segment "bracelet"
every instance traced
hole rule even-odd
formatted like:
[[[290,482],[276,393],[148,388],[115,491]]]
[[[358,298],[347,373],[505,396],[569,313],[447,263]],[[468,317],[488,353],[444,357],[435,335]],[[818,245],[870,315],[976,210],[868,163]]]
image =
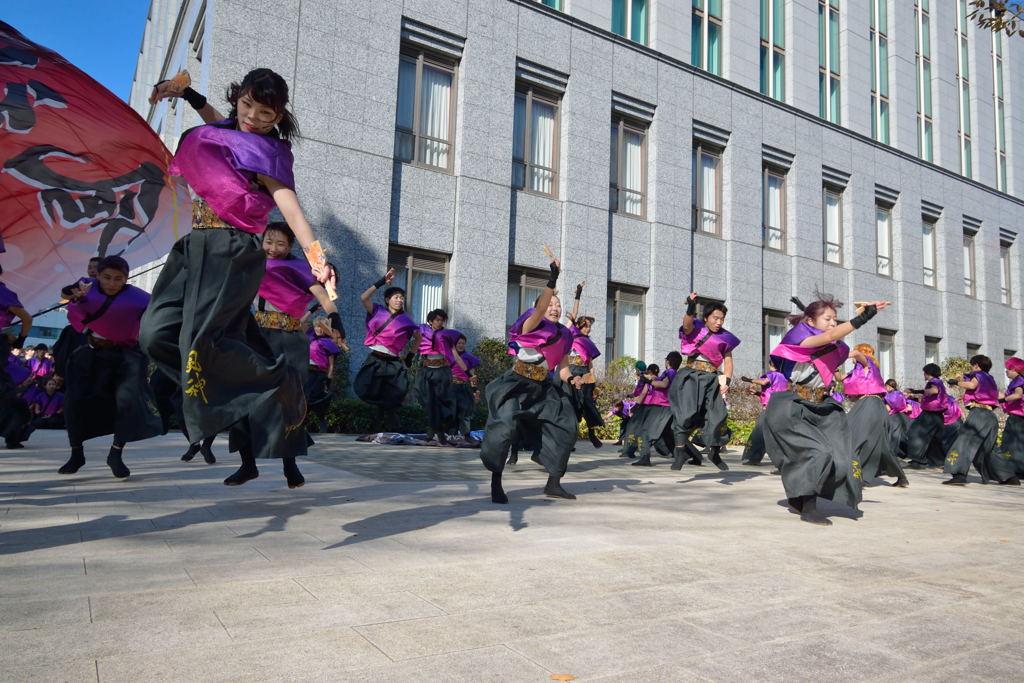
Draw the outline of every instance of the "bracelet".
[[[383,276],[377,280],[373,285],[376,289],[378,289],[382,287],[386,284],[386,276]]]
[[[207,103],[207,98],[190,87],[186,87],[183,91],[181,96],[194,110],[198,111],[204,108]]]

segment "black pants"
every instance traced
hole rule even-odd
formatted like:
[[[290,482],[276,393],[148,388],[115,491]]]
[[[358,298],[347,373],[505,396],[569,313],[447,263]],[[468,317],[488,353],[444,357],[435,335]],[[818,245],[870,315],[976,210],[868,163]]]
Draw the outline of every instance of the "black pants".
[[[848,414],[848,422],[853,441],[853,449],[856,463],[861,467],[863,481],[868,482],[881,475],[901,478],[905,476],[898,459],[893,450],[890,440],[888,413],[883,400],[876,396],[864,396],[854,403]]]
[[[559,382],[554,382],[549,378],[539,381],[528,379],[510,370],[488,384],[485,392],[489,414],[480,451],[481,460],[488,470],[499,473],[503,471],[509,450],[518,433],[532,434],[531,443],[536,442],[538,459],[550,476],[560,477],[564,475],[570,454],[577,436],[575,411],[571,401]]]
[[[763,432],[764,411],[757,420],[749,438],[749,442],[745,448],[741,461],[745,463],[760,464],[767,453],[765,443]]]
[[[934,411],[922,411],[918,417],[913,420],[907,435],[907,455],[910,460],[924,466],[938,466],[942,465],[942,460],[934,462],[934,453],[933,442],[937,441],[943,428],[943,413]],[[944,453],[944,449],[939,448],[940,452]]]
[[[450,367],[433,367],[421,366],[416,381],[416,392],[418,399],[426,414],[429,431],[438,434],[444,434],[453,426],[455,411],[455,397],[451,387],[452,372]]]
[[[281,412],[274,425],[261,426],[250,451],[268,458],[283,452],[285,433],[277,424],[287,429],[300,425],[305,415],[305,401],[298,373],[283,356],[273,357],[250,311],[265,270],[265,256],[254,235],[231,229],[194,230],[177,242],[169,254],[152,293],[150,304],[142,320],[140,342],[144,351],[164,372],[182,386],[184,427],[193,445],[249,417]]]
[[[388,411],[394,411],[402,404],[410,388],[407,368],[399,357],[383,358],[370,352],[353,381],[353,389],[357,397],[366,403],[380,407]]]
[[[993,457],[996,453],[996,438],[998,434],[998,419],[992,410],[981,408],[971,408],[968,413],[967,419],[961,427],[957,438],[953,446],[949,451],[945,460],[944,471],[949,474],[959,476],[966,476],[972,463],[981,476],[983,484],[993,479],[1000,481],[1014,476],[1012,473],[1002,478],[992,470]]]
[[[674,421],[674,437],[677,444],[681,444],[698,428],[701,432],[701,443],[707,446],[726,446],[730,436],[727,425],[728,411],[721,394],[717,374],[684,367],[678,371],[669,389],[669,395]]]
[[[813,495],[824,497],[856,509],[861,500],[862,481],[860,468],[854,464],[851,436],[846,414],[841,405],[829,398],[819,403],[813,403],[800,398],[793,392],[775,392],[770,399],[764,416],[763,429],[766,448],[779,468],[787,498]]]

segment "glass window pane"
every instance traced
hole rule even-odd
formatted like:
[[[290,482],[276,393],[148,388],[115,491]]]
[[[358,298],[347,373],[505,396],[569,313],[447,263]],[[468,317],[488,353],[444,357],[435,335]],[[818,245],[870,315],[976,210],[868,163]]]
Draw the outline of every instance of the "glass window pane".
[[[691,28],[691,64],[699,68],[703,68],[703,55],[704,51],[703,30],[703,19],[696,11],[692,13]]]
[[[998,101],[997,106],[997,128],[998,146],[1000,150],[1006,150],[1005,127],[1005,105],[1003,101]]]
[[[610,183],[613,185],[618,185],[618,125],[613,123],[611,127],[610,160]]]
[[[961,59],[960,76],[963,78],[969,78],[969,51],[967,38],[961,38]]]
[[[617,344],[621,356],[629,356],[635,358],[640,358],[642,353],[640,346],[641,332],[642,304],[632,302],[619,301],[617,305],[617,318],[616,322]]]
[[[830,78],[830,121],[834,123],[840,123],[840,81],[836,78]]]
[[[621,36],[625,36],[626,32],[626,5],[628,0],[612,0],[612,26],[611,31]]]
[[[452,77],[453,73],[424,65],[422,71],[422,77],[420,107],[420,134],[426,137],[421,138],[420,162],[443,168],[448,167],[450,145],[446,142],[449,138],[449,120]]]
[[[924,125],[924,160],[931,162],[932,160],[932,122],[926,121]]]
[[[928,15],[923,15],[921,19],[921,32],[922,44],[923,46],[921,51],[924,56],[930,58],[931,54],[930,45],[930,19]]]
[[[530,156],[529,161],[535,166],[531,169],[530,190],[551,195],[554,189],[554,152],[556,108],[551,104],[534,100],[531,109],[531,123],[532,143],[529,152]]]
[[[505,324],[506,328],[511,327],[518,318],[521,313],[519,309],[519,300],[520,288],[518,284],[510,282],[507,286],[506,299],[506,319]]]
[[[760,92],[763,94],[769,94],[769,72],[770,66],[768,56],[768,50],[763,44],[760,49]]]
[[[760,23],[760,36],[762,40],[769,41],[770,39],[768,28],[769,14],[769,2],[772,0],[761,0]]]
[[[412,282],[412,316],[415,321],[425,321],[428,312],[438,308],[443,308],[444,304],[443,297],[444,275],[440,273],[426,272],[413,269]]]
[[[1004,98],[1003,85],[1003,63],[1001,59],[997,59],[995,63],[995,79],[996,97],[1000,99]]]
[[[826,16],[827,10],[824,5],[819,5],[818,12],[818,25],[819,67],[827,67],[827,55]]]
[[[888,34],[887,25],[887,0],[873,0],[877,7],[877,26],[880,32],[884,34]]]
[[[825,72],[819,71],[818,81],[819,87],[819,116],[827,119],[828,113],[827,105],[828,107],[827,86]]]
[[[632,12],[631,17],[631,30],[632,34],[631,39],[639,43],[647,45],[647,0],[632,0],[631,5]]]
[[[888,96],[889,92],[888,61],[888,55],[887,40],[884,38],[879,38],[879,73],[878,71],[880,93],[884,96]]]
[[[524,157],[526,126],[526,95],[517,93],[515,97],[514,112],[513,151],[513,160],[519,161],[523,161]]]
[[[830,69],[836,74],[840,74],[840,56],[839,49],[840,45],[839,32],[839,13],[834,10],[830,11],[829,26],[830,41],[829,52],[830,52],[829,65]]]
[[[772,17],[773,21],[773,42],[777,47],[785,48],[785,0],[772,0],[773,4],[773,13]]]
[[[876,64],[877,60],[875,47],[875,43],[877,39],[877,34],[872,33],[872,44],[869,51],[871,84],[870,88],[872,92],[877,92],[877,69]]]
[[[964,175],[969,178],[972,177],[972,153],[970,140],[965,140],[963,146]]]
[[[927,61],[922,64],[923,73],[924,115],[931,117],[932,115],[932,95],[931,72],[931,63]]]
[[[781,101],[785,101],[785,88],[784,84],[785,76],[785,56],[779,52],[775,52],[774,57],[773,90],[772,96],[776,99]]]
[[[965,134],[970,135],[971,133],[971,122],[970,99],[970,88],[968,82],[963,82],[962,87],[962,129]]]
[[[642,150],[643,136],[635,131],[625,130],[624,135],[624,164],[622,182],[622,187],[638,192],[642,192]]]
[[[716,75],[721,75],[721,38],[722,26],[714,22],[709,22],[708,27],[707,71]]]
[[[702,177],[701,200],[701,205],[703,209],[717,213],[720,210],[718,205],[719,169],[719,158],[713,155],[704,153],[701,159],[701,173]]]
[[[880,130],[879,141],[888,144],[889,142],[889,103],[885,101],[881,101],[879,109],[880,113]]]
[[[402,58],[400,62],[398,92],[396,126],[411,130],[414,122],[414,103],[416,68],[415,62]]]
[[[722,0],[708,0],[708,10],[711,16],[718,18],[722,18]]]

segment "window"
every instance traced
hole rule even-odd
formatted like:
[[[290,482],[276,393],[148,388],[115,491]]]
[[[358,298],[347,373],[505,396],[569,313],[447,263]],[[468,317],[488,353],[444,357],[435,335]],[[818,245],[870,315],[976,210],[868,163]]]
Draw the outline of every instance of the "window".
[[[957,0],[958,8],[956,15],[956,28],[957,68],[956,79],[958,98],[959,124],[958,134],[961,160],[961,172],[965,177],[972,178],[971,121],[970,108],[969,50],[967,33],[969,24],[967,16],[968,10],[968,0]]]
[[[644,291],[641,289],[609,283],[606,316],[606,354],[609,360],[626,356],[641,359],[644,352]]]
[[[1016,350],[1004,349],[1004,363],[1011,358],[1016,356]]]
[[[721,75],[721,50],[723,25],[722,20],[722,0],[693,0],[691,44],[691,64],[716,75]]]
[[[388,267],[395,269],[394,285],[402,287],[406,290],[406,310],[414,321],[425,322],[427,313],[432,310],[446,307],[446,281],[448,256],[444,254],[410,249],[393,245],[389,248]]]
[[[721,154],[706,147],[699,142],[695,142],[692,161],[693,167],[692,198],[694,230],[706,234],[721,236]]]
[[[784,251],[786,246],[786,207],[785,174],[766,165],[763,170],[763,246],[769,249]]]
[[[421,52],[402,53],[400,60],[395,146],[395,159],[420,165],[452,171],[454,157],[453,153],[456,69],[454,64]]]
[[[925,364],[933,363],[939,366],[940,362],[940,357],[939,346],[942,338],[929,337],[925,336]]]
[[[559,103],[557,98],[536,91],[531,87],[524,87],[515,94],[512,185],[517,188],[553,197],[557,192],[558,156]]]
[[[1006,245],[1000,245],[1000,297],[1002,305],[1012,306],[1012,299],[1011,280],[1012,276],[1010,247]]]
[[[936,269],[936,240],[935,233],[936,225],[934,221],[922,220],[922,249],[923,271],[923,285],[933,288],[937,286]]]
[[[769,356],[776,346],[781,343],[783,337],[789,329],[788,318],[786,313],[765,309],[763,312],[763,356],[764,368],[767,369],[769,360]]]
[[[964,293],[968,296],[973,298],[976,297],[975,261],[975,243],[974,236],[965,233],[963,239],[963,263]]]
[[[761,0],[760,29],[760,92],[780,101],[785,101],[785,0]]]
[[[842,265],[843,260],[842,247],[842,191],[826,185],[823,189],[823,220],[824,258],[825,262]]]
[[[534,0],[534,1],[557,10],[561,10],[561,0]]]
[[[647,45],[647,0],[612,0],[612,32],[644,45]]]
[[[839,0],[819,0],[818,6],[819,24],[819,116],[833,123],[840,124],[840,77]]]
[[[918,156],[929,162],[933,161],[932,72],[930,41],[930,0],[915,0],[915,63],[917,79],[917,130]]]
[[[872,123],[871,128],[872,139],[889,144],[889,97],[887,7],[888,0],[870,0],[871,90]]]
[[[510,267],[508,277],[506,308],[506,327],[510,327],[525,311],[532,307],[538,296],[543,292],[549,277],[549,272]]]
[[[977,344],[967,343],[966,346],[966,355],[967,359],[980,354],[981,350],[981,345]]]
[[[876,221],[876,273],[886,277],[892,277],[892,243],[891,212],[889,208],[875,205]]]
[[[1003,38],[1001,32],[992,32],[993,89],[994,108],[995,118],[995,137],[996,189],[1007,192],[1007,169],[1005,108],[1003,82],[1004,61],[1003,56]]]
[[[611,211],[639,217],[645,216],[646,158],[646,131],[641,127],[628,123],[623,119],[619,118],[612,121],[611,130],[610,206]]]
[[[877,348],[877,359],[880,372],[884,380],[895,377],[896,364],[895,359],[895,331],[879,329],[878,333]]]

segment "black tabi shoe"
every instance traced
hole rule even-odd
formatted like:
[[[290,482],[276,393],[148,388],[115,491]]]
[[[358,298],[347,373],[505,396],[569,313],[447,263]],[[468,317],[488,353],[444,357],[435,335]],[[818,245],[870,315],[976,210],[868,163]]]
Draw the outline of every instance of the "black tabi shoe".
[[[124,479],[130,476],[130,469],[124,464],[122,459],[123,449],[111,447],[106,460],[106,463],[110,468],[114,477]]]
[[[927,469],[927,466],[920,463],[916,461],[911,461],[907,466],[908,469],[917,470],[922,470]]]
[[[909,487],[909,480],[904,477],[900,477],[896,482],[891,485],[894,487],[906,488]]]
[[[709,458],[713,464],[715,464],[720,471],[727,471],[729,468],[727,464],[722,461],[718,448],[712,448]]]
[[[503,489],[501,481],[501,472],[492,472],[491,485],[491,499],[493,503],[500,504],[507,504],[509,501],[507,496]]]
[[[294,458],[283,458],[283,472],[286,478],[288,488],[293,489],[303,487],[306,481],[298,468]]]
[[[817,496],[805,496],[800,515],[801,521],[820,526],[830,526],[834,523],[817,510],[816,503]]]
[[[671,470],[681,470],[685,458],[687,454],[685,447],[681,446],[677,446],[675,451],[673,463],[670,467]]]
[[[633,466],[646,466],[650,467],[652,464],[650,458],[649,454],[642,457],[638,460],[630,464]]]
[[[10,440],[5,440],[5,445],[7,449],[21,449],[25,447],[20,441]]]
[[[793,498],[787,498],[787,501],[790,507],[791,508],[798,513],[802,511],[803,505],[803,499],[799,497]]]
[[[588,438],[593,447],[598,449],[603,447],[603,443],[596,435],[593,430],[589,430],[589,434]]]
[[[781,470],[778,468],[773,468],[770,472],[771,475],[781,475]]]
[[[225,486],[240,486],[251,480],[258,478],[259,474],[257,467],[254,463],[243,463],[242,466],[232,474],[227,477],[223,482]]]
[[[948,480],[941,482],[945,485],[960,486],[966,486],[967,480],[966,475],[955,475]]]
[[[202,455],[206,464],[216,464],[216,459],[210,447],[205,445],[200,448],[200,452]]]
[[[189,462],[194,459],[195,455],[200,451],[201,446],[198,444],[190,445],[186,453],[181,456],[181,460],[185,462]]]
[[[1021,483],[1018,477],[1013,477],[999,482],[999,485],[1014,486],[1021,486]]]
[[[75,447],[71,449],[71,455],[69,459],[64,465],[59,468],[58,473],[61,474],[74,474],[85,464],[84,449],[83,447]]]
[[[561,486],[559,478],[549,477],[548,481],[544,489],[544,494],[549,497],[554,497],[572,500],[576,499],[576,496],[567,491]]]
[[[509,456],[506,465],[513,465],[517,464],[518,460],[518,452],[511,452],[513,453]]]

